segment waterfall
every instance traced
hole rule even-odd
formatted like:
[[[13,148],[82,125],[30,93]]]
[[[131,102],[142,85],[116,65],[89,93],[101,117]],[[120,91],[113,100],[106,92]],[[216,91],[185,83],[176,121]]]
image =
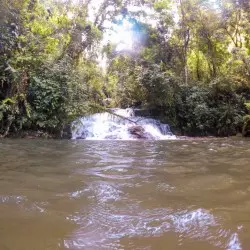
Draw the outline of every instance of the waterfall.
[[[177,138],[172,134],[168,125],[167,124],[163,124],[158,120],[152,118],[148,118],[139,116],[135,116],[133,109],[129,108],[125,109],[110,109],[110,112],[98,113],[92,115],[86,116],[82,118],[77,121],[73,122],[72,127],[72,139],[104,140],[128,140],[143,139],[162,140],[173,139]]]

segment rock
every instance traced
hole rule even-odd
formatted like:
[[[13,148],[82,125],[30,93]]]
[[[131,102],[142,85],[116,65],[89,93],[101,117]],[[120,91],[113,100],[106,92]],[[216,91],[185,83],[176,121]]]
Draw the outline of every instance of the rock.
[[[75,140],[82,140],[86,139],[86,138],[79,136],[75,138],[77,139]]]
[[[103,139],[112,140],[116,140],[117,138],[117,136],[115,135],[109,135],[107,136]]]
[[[77,139],[86,139],[87,137],[87,136],[86,132],[82,132],[80,136],[79,134],[76,138]]]
[[[63,129],[61,137],[63,139],[71,139],[72,137],[72,133],[71,124],[66,124]]]
[[[155,139],[148,133],[147,133],[143,127],[139,125],[135,125],[130,127],[129,126],[128,130],[131,135],[132,135],[137,139]]]
[[[46,139],[52,139],[53,137],[53,135],[51,134],[49,134],[43,131],[39,131],[38,129],[38,131],[28,130],[23,130],[25,131],[20,131],[16,133],[11,133],[7,136],[10,138],[16,138],[33,139],[41,138]]]
[[[244,117],[244,123],[242,131],[242,135],[245,137],[249,137],[250,135],[250,115],[248,115]]]
[[[134,112],[135,116],[148,117],[152,117],[151,111],[149,110],[144,109],[140,109],[136,108],[135,110],[134,108]]]

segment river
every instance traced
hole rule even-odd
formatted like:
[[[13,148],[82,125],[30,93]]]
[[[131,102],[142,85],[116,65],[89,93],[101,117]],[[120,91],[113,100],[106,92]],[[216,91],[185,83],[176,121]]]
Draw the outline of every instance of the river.
[[[167,249],[200,250],[224,249],[231,250],[250,249],[250,139],[234,138],[222,139],[209,138],[201,139],[159,141],[95,141],[17,140],[0,140],[0,250],[39,250],[74,249],[94,250],[102,249],[163,250]]]

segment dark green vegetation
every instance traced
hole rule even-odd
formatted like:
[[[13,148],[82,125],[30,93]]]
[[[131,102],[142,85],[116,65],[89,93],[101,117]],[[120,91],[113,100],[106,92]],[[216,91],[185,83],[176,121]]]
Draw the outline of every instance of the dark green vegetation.
[[[153,115],[170,124],[176,133],[188,135],[211,135],[224,136],[233,135],[242,130],[249,130],[249,105],[245,104],[250,98],[250,5],[248,0],[218,0],[216,6],[209,1],[195,0],[182,0],[178,1],[162,0],[149,1],[105,0],[97,8],[95,13],[91,12],[92,1],[74,1],[0,0],[0,136],[6,136],[25,131],[36,131],[61,137],[65,126],[82,115],[94,112],[105,107],[137,107],[149,109]],[[107,30],[105,23],[120,25],[125,21],[129,22],[134,36],[132,48],[118,52],[116,44],[111,41],[107,43],[102,42]],[[101,55],[107,58],[106,70],[100,68],[98,59]],[[131,1],[136,7],[131,8]]]

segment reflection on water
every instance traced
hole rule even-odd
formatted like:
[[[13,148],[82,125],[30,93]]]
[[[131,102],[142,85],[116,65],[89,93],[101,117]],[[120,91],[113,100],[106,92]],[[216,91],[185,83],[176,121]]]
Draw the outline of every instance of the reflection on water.
[[[0,140],[0,249],[17,250],[94,249],[176,249],[195,250],[220,249],[233,250],[250,249],[250,141],[241,139],[199,139],[195,140],[159,141],[55,141],[19,140]]]

